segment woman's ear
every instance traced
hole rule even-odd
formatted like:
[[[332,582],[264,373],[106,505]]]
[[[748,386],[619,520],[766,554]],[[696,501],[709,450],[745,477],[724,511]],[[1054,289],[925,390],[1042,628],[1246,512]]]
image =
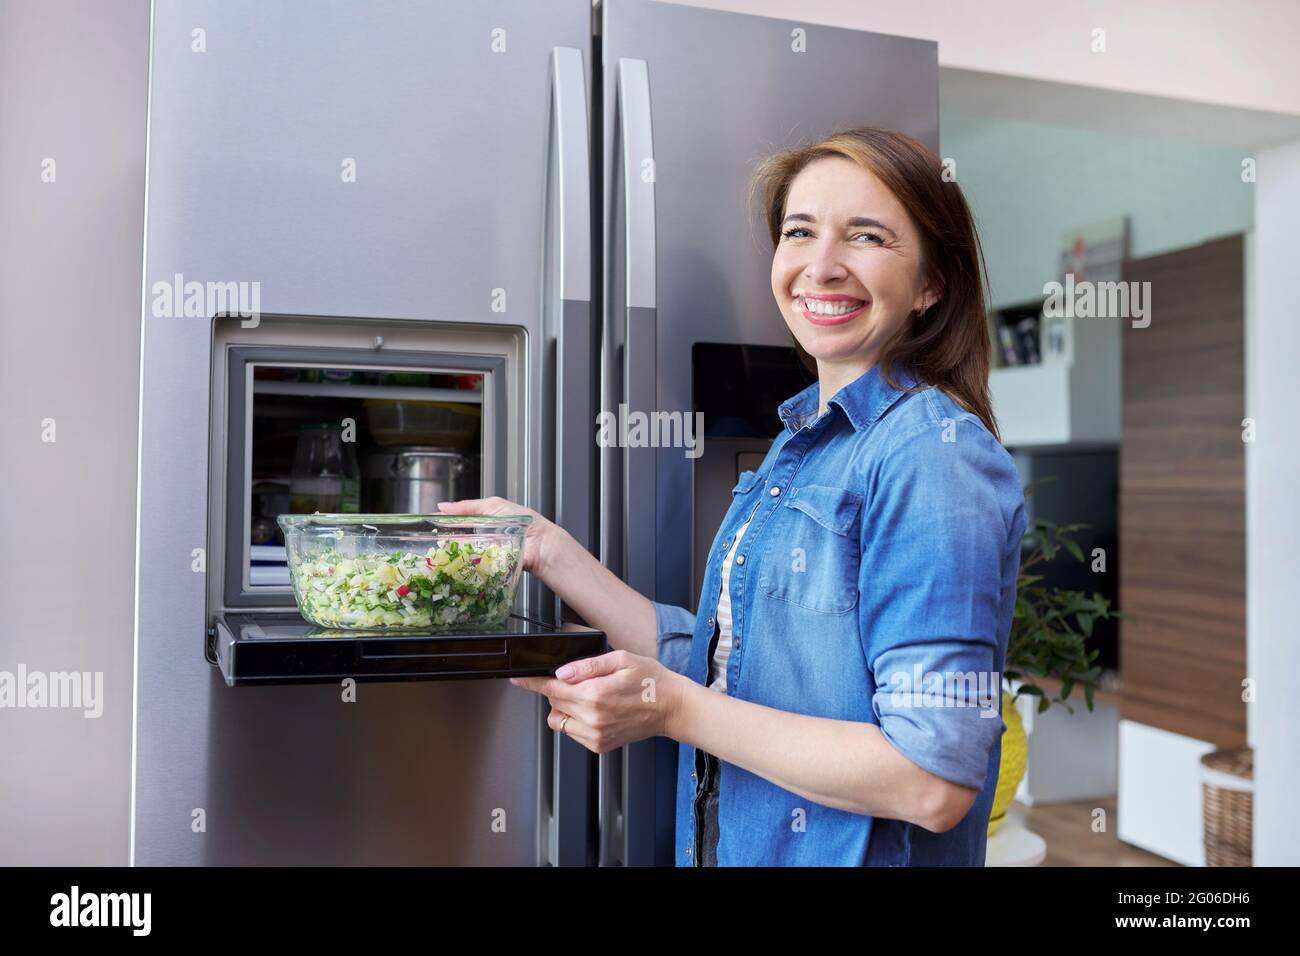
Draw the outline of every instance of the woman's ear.
[[[922,315],[942,298],[942,290],[935,287],[935,284],[927,284],[918,298],[917,305],[913,312],[914,315],[918,316]]]

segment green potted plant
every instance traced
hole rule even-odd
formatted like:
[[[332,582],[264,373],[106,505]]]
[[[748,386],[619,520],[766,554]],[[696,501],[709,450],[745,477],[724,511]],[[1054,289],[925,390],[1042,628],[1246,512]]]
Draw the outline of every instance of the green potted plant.
[[[1002,681],[1002,711],[1005,724],[997,785],[987,833],[991,836],[1004,821],[1027,766],[1027,737],[1015,701],[1021,694],[1038,698],[1037,712],[1047,711],[1054,702],[1062,703],[1072,715],[1074,711],[1068,700],[1077,685],[1082,688],[1088,711],[1094,709],[1094,694],[1103,669],[1093,664],[1100,651],[1086,648],[1096,620],[1121,617],[1103,596],[1044,585],[1043,575],[1032,573],[1035,567],[1055,560],[1063,549],[1081,563],[1086,557],[1071,536],[1087,524],[1058,525],[1044,519],[1034,519],[1026,528],[1017,583],[1017,594]],[[1053,698],[1033,681],[1037,678],[1057,678],[1060,682],[1059,696]],[[1032,493],[1032,487],[1025,487],[1026,498]],[[1012,692],[1012,681],[1021,682]]]

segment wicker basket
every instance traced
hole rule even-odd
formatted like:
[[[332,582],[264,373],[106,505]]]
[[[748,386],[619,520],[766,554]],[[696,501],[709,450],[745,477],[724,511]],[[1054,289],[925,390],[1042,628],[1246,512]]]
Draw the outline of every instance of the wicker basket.
[[[1205,865],[1213,867],[1248,867],[1252,865],[1253,767],[1253,752],[1249,747],[1216,750],[1201,757],[1205,858]]]

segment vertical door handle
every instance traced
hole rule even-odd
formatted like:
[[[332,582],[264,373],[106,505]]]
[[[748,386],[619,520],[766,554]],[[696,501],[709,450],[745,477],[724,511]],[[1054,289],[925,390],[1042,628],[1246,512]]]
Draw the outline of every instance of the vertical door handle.
[[[624,366],[625,399],[629,412],[648,415],[656,409],[657,357],[655,174],[648,70],[645,60],[623,58],[618,61],[617,95],[620,117],[621,172],[625,230],[624,286],[627,298],[623,306],[625,329]],[[655,451],[654,447],[624,448],[624,521],[625,573],[627,582],[647,597],[655,596]]]
[[[622,344],[621,386],[611,395],[631,412],[652,413],[657,403],[657,356],[655,174],[648,66],[644,60],[620,58],[615,73],[616,134],[614,140],[614,171],[621,185],[613,195],[614,223],[625,231],[610,238],[623,251],[620,279],[625,301],[611,304],[610,322],[620,326],[605,337],[607,345]],[[618,466],[622,479],[613,486],[602,485],[602,555],[639,592],[651,598],[655,595],[656,513],[656,464],[654,447],[624,448]],[[601,865],[651,865],[654,861],[654,794],[655,740],[635,743],[601,758],[599,782]],[[617,538],[611,533],[610,522],[618,522]],[[629,819],[640,821],[634,829],[626,826]]]
[[[557,48],[552,51],[551,144],[551,170],[548,209],[555,230],[554,261],[558,312],[556,316],[556,504],[557,520],[585,549],[593,546],[594,412],[594,357],[591,306],[591,227],[588,110],[581,51],[571,48]]]
[[[593,359],[591,301],[591,228],[588,107],[582,51],[574,48],[555,47],[550,57],[543,241],[543,329],[554,338],[554,391],[549,400],[555,412],[554,446],[555,520],[584,547],[590,547],[592,534],[594,460]],[[544,718],[550,707],[544,698],[539,701],[541,758],[551,771],[542,778],[549,785],[550,823],[542,856],[553,865],[588,865],[588,787],[596,762],[582,745],[549,729]],[[560,600],[555,596],[553,610],[557,625],[561,621]]]

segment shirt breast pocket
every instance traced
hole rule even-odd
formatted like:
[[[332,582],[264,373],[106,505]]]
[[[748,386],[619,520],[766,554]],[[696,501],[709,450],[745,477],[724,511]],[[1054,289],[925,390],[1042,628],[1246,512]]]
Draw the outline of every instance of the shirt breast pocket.
[[[758,472],[750,470],[745,470],[740,473],[736,484],[732,490],[733,497],[747,494],[753,489],[759,478]]]
[[[765,556],[759,582],[760,589],[772,597],[809,610],[833,614],[847,613],[858,604],[859,544],[859,523],[863,497],[856,492],[824,485],[808,484],[791,490],[776,515],[768,540],[772,542],[770,554]]]
[[[732,497],[731,511],[733,515],[737,511],[744,510],[747,504],[755,500],[754,490],[759,485],[761,476],[755,471],[745,470],[738,477],[737,482],[731,491]]]

